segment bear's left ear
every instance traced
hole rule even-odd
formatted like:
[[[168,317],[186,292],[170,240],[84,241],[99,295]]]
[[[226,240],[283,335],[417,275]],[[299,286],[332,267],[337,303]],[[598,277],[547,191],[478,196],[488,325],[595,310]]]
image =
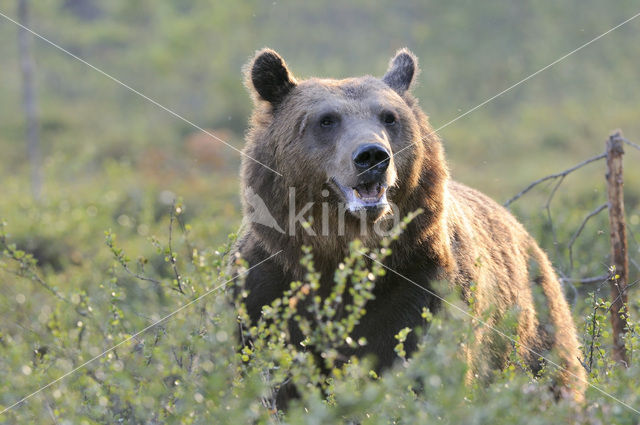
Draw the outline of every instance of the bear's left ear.
[[[295,79],[288,69],[283,59],[273,50],[265,48],[257,52],[254,58],[248,65],[246,69],[246,78],[247,86],[254,88],[260,99],[265,100],[275,105],[281,102],[290,91],[297,83]]]
[[[391,61],[388,69],[382,80],[390,87],[399,94],[402,95],[410,88],[419,71],[418,66],[418,61],[416,56],[406,48],[399,50]]]

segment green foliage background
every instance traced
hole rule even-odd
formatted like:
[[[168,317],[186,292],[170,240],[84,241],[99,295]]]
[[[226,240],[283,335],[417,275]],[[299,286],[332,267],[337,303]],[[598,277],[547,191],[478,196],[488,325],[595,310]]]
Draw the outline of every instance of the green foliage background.
[[[8,406],[225,281],[222,266],[230,235],[239,227],[238,153],[222,145],[207,162],[188,143],[195,129],[40,40],[33,40],[45,183],[43,200],[31,199],[15,24],[0,18],[0,218],[4,219],[0,281],[0,406]],[[381,75],[395,50],[406,45],[420,57],[422,71],[415,92],[435,129],[640,11],[637,1],[455,1],[339,2],[249,1],[53,0],[32,3],[32,29],[200,126],[224,132],[225,140],[240,150],[251,103],[242,83],[241,67],[258,47],[270,46],[281,53],[297,76],[344,77],[365,74]],[[220,290],[0,416],[2,423],[246,423],[252,420],[323,423],[359,420],[365,423],[414,423],[428,421],[450,423],[546,423],[567,420],[637,424],[639,416],[592,388],[588,394],[588,407],[576,413],[568,405],[551,403],[544,384],[517,371],[517,361],[488,388],[467,388],[463,382],[465,363],[455,354],[470,335],[462,317],[436,318],[419,354],[379,379],[370,377],[366,365],[354,364],[336,374],[323,395],[317,388],[317,365],[275,336],[265,336],[265,348],[245,359],[235,348],[235,315]],[[640,142],[640,74],[638,70],[640,21],[633,21],[441,131],[454,177],[503,202],[536,178],[568,167],[602,151],[611,129],[622,128],[629,139]],[[543,187],[517,202],[513,209],[551,255],[558,270],[575,278],[606,274],[609,258],[606,214],[591,220],[574,246],[574,268],[569,267],[567,243],[585,215],[606,200],[602,160],[568,177],[551,203],[552,229],[543,206],[552,186]],[[611,366],[606,306],[596,300],[609,294],[591,283],[569,291],[579,329],[584,335],[585,353],[595,352],[592,382],[638,409],[638,363],[633,355],[631,369],[623,370]],[[639,262],[640,152],[630,149],[625,156],[625,190],[631,259]],[[309,386],[287,415],[276,417],[263,405],[276,378],[264,373],[277,366]],[[172,226],[173,246],[169,249],[171,211],[175,198],[183,199]],[[0,1],[0,12],[16,18],[15,1]],[[634,288],[630,294],[633,318],[639,301]],[[368,276],[357,263],[352,265],[353,276]],[[637,330],[630,333],[630,347],[635,350]],[[423,393],[413,393],[418,381]]]

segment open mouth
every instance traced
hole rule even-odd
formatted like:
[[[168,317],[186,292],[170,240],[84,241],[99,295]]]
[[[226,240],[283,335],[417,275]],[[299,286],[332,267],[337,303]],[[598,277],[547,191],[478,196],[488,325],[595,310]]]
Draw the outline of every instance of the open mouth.
[[[354,196],[362,201],[367,204],[377,204],[386,193],[386,185],[379,183],[372,183],[359,185],[352,188]]]
[[[346,206],[349,211],[357,211],[363,209],[383,208],[388,206],[387,195],[387,184],[382,182],[373,182],[360,184],[352,187],[346,187],[333,180],[333,181],[343,194],[346,201]]]

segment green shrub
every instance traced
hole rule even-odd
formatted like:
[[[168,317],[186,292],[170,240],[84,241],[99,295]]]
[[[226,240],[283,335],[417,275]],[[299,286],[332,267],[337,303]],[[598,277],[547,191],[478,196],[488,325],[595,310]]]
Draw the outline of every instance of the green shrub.
[[[637,414],[603,393],[607,393],[635,408],[640,400],[638,353],[640,325],[632,320],[627,338],[631,362],[629,369],[617,367],[610,361],[607,302],[595,293],[576,322],[583,331],[584,363],[590,370],[591,387],[584,408],[553,400],[547,376],[533,377],[523,369],[518,358],[513,355],[506,370],[496,373],[492,385],[465,384],[467,367],[462,348],[474,335],[469,319],[448,307],[435,316],[426,310],[423,315],[428,332],[404,329],[397,336],[397,366],[379,376],[371,370],[371,359],[339,358],[339,347],[367,344],[348,335],[365,311],[376,277],[385,273],[375,262],[367,265],[360,242],[352,242],[351,251],[335,274],[335,284],[330,295],[323,299],[316,295],[319,279],[308,248],[301,259],[308,272],[304,280],[292,283],[288,292],[264,309],[261,321],[250,325],[243,304],[242,273],[247,270],[241,259],[235,260],[241,276],[235,284],[227,274],[228,252],[234,236],[216,250],[193,240],[192,227],[184,221],[184,204],[176,203],[163,225],[164,236],[148,238],[151,250],[130,258],[113,232],[106,232],[105,247],[112,257],[93,274],[82,267],[69,265],[80,277],[51,268],[40,269],[34,257],[13,244],[6,222],[0,234],[3,279],[13,279],[11,288],[2,300],[3,318],[0,337],[0,373],[9,378],[0,382],[0,399],[3,409],[52,382],[54,383],[1,415],[6,423],[45,423],[55,417],[59,423],[89,424],[116,423],[358,423],[369,424],[404,423],[637,423]],[[287,384],[296,386],[301,397],[292,401],[285,413],[274,408],[277,389]],[[420,333],[419,351],[407,359],[403,343],[409,331]],[[288,337],[290,320],[296,322],[305,335],[304,347],[293,347]],[[382,258],[389,254],[388,241],[378,250],[366,254]],[[313,322],[296,313],[300,305],[312,312]],[[344,315],[337,315],[337,305],[351,298]],[[630,312],[634,316],[639,305],[631,303]],[[237,341],[240,326],[245,345]],[[78,282],[95,279],[90,286]],[[71,278],[68,282],[61,281],[61,274]],[[164,263],[164,269],[150,264]],[[451,302],[459,303],[453,293]]]

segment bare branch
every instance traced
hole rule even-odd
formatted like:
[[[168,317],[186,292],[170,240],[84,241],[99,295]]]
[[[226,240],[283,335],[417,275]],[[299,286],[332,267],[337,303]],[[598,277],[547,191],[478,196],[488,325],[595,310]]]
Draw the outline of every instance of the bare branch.
[[[630,146],[635,148],[639,150],[640,150],[640,145],[633,142],[623,137],[619,137],[622,141]]]
[[[550,208],[551,203],[559,187],[562,183],[565,177],[566,176],[561,176],[557,182],[554,186],[551,192],[548,197],[546,202],[544,206],[545,209],[549,210]]]
[[[578,283],[589,284],[587,283],[606,282],[609,278],[609,274],[605,274],[607,275],[603,275],[585,278],[574,278],[562,277],[558,279],[563,282]]]
[[[589,220],[608,207],[608,203],[604,203],[589,213],[583,220],[579,227],[573,235],[567,247],[569,252],[570,268],[569,270],[573,270],[573,253],[572,249],[575,242],[578,236],[580,235],[588,221]]]
[[[640,281],[640,280],[637,280],[626,286],[621,290],[619,290],[619,294],[616,299],[614,299],[609,307],[606,311],[606,313],[609,313],[614,306],[614,304],[626,294],[629,288],[639,283]]]
[[[563,178],[572,172],[592,162],[602,159],[606,157],[606,153],[602,153],[602,154],[595,156],[584,161],[568,169],[561,172],[549,175],[539,179],[533,182],[523,190],[510,199],[504,203],[504,206],[507,207],[512,203],[521,197],[535,187],[541,183],[552,179]]]
[[[554,248],[556,252],[556,257],[560,260],[559,244],[550,208],[551,203],[559,187],[562,183],[565,177],[566,176],[561,176],[554,186],[546,201],[544,208],[546,210],[548,222],[552,232]]]

